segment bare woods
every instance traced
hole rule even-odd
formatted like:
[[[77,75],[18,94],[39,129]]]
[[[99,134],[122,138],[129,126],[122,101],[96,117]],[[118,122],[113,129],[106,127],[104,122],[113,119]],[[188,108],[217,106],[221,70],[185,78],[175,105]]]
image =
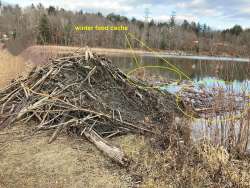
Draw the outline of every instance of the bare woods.
[[[93,47],[118,48],[129,48],[125,38],[125,31],[98,31],[94,30],[90,31],[75,31],[75,25],[104,26],[118,26],[122,25],[128,27],[128,32],[132,33],[140,40],[145,41],[147,45],[155,49],[180,51],[184,51],[190,53],[198,53],[210,55],[249,56],[250,46],[250,29],[243,30],[241,26],[237,25],[230,29],[219,31],[214,30],[205,24],[196,23],[185,20],[181,23],[177,22],[173,15],[169,21],[158,23],[152,20],[148,23],[138,20],[134,18],[130,19],[126,17],[118,15],[112,13],[105,16],[100,13],[92,14],[81,11],[71,11],[60,8],[56,8],[52,6],[46,8],[41,4],[35,6],[33,5],[23,8],[17,5],[5,5],[1,3],[0,8],[0,39],[6,43],[12,51],[19,51],[23,48],[31,44],[53,44],[60,45],[83,46],[88,45]],[[138,41],[131,40],[131,45],[135,48],[143,48]]]

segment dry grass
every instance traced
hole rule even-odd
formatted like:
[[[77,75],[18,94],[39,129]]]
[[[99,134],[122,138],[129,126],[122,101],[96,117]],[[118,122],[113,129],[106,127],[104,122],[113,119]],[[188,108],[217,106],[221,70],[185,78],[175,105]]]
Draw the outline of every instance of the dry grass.
[[[47,45],[43,45],[45,46],[39,45],[35,45],[37,46],[28,47],[30,48],[37,49],[35,50],[41,51],[45,53],[55,54],[71,53],[71,52],[84,49],[85,48],[79,47],[69,46],[65,46]],[[105,48],[91,48],[92,51],[97,53],[100,54],[118,54],[116,55],[125,54],[123,55],[127,54],[127,55],[131,54],[131,50],[129,49],[123,49]],[[145,51],[136,49],[132,51],[137,54],[143,54],[148,53],[152,54],[152,53]]]
[[[51,187],[56,188],[70,188],[68,187],[80,188],[84,187],[89,188],[116,188],[118,187],[125,188],[130,186],[130,180],[124,169],[120,169],[109,160],[102,155],[92,144],[82,139],[78,139],[62,135],[52,144],[48,144],[48,141],[52,133],[43,133],[31,135],[33,126],[31,125],[19,124],[9,129],[5,129],[0,132],[0,188],[10,188],[14,187],[23,188],[47,188]]]
[[[46,144],[51,134],[45,134],[30,136],[26,134],[31,131],[32,126],[27,126],[19,125],[1,132],[0,143],[0,157],[1,161],[0,168],[0,187],[83,187],[129,187],[131,182],[134,186],[138,183],[138,187],[153,188],[157,187],[161,188],[172,187],[250,187],[250,168],[248,160],[237,160],[227,152],[225,148],[221,146],[217,146],[205,141],[194,144],[191,143],[187,145],[178,139],[172,139],[166,150],[162,150],[157,147],[157,143],[154,138],[148,139],[143,136],[133,135],[129,135],[113,139],[114,143],[120,142],[121,147],[132,160],[130,168],[126,170],[119,169],[119,166],[114,165],[89,143],[83,140],[77,140],[61,136],[53,144]]]
[[[140,183],[140,187],[209,187],[250,187],[250,167],[247,160],[235,160],[222,146],[215,146],[208,142],[201,142],[187,145],[179,143],[172,143],[165,151],[153,149],[151,140],[146,140],[142,137],[130,136],[131,137],[122,138],[121,143],[122,147],[133,160],[134,162],[130,170],[132,176]]]
[[[30,69],[30,65],[24,61],[21,57],[11,55],[9,52],[0,50],[0,88],[3,87],[13,79],[16,78],[21,75],[28,71]]]
[[[215,144],[225,147],[229,152],[233,152],[237,154],[241,154],[245,152],[249,149],[250,127],[250,110],[249,105],[250,99],[246,91],[242,91],[238,93],[233,89],[229,87],[230,91],[226,91],[222,89],[219,91],[219,95],[215,99],[215,105],[213,106],[214,114],[218,107],[223,107],[228,111],[212,117],[208,117],[207,119],[199,120],[199,124],[203,127],[201,131],[203,135]],[[235,106],[240,103],[243,105],[242,109],[236,109]],[[240,95],[244,96],[241,102],[237,102]],[[227,97],[226,93],[233,97]]]

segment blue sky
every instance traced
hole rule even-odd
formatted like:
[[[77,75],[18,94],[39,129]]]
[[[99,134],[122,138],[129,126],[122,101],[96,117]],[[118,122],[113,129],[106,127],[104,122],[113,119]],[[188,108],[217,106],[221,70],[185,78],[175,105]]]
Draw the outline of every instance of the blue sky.
[[[175,11],[177,20],[181,21],[185,19],[189,21],[194,21],[208,24],[215,29],[222,29],[231,27],[236,24],[242,25],[245,28],[250,28],[250,0],[52,0],[48,1],[34,0],[5,0],[5,2],[12,4],[18,4],[22,6],[28,6],[32,3],[36,5],[40,2],[46,7],[50,5],[65,8],[65,9],[78,10],[82,9],[85,12],[101,12],[105,14],[113,12],[119,14],[126,16],[130,18],[135,17],[139,19],[144,19],[144,13],[146,8],[148,8],[150,12],[149,16],[155,20],[160,21],[167,21],[173,11]]]

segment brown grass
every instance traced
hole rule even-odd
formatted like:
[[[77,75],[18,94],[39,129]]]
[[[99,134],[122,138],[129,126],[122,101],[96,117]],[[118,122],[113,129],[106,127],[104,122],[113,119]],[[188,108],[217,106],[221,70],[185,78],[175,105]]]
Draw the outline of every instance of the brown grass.
[[[163,151],[154,149],[151,142],[142,137],[130,136],[131,137],[122,138],[121,143],[122,147],[126,152],[134,161],[130,170],[133,177],[137,179],[140,183],[140,187],[154,188],[155,187],[231,187],[250,187],[250,168],[247,160],[235,160],[226,150],[226,149],[220,146],[216,146],[208,142],[200,142],[187,145],[179,143],[171,143],[167,149]]]
[[[124,170],[113,164],[109,159],[104,157],[94,146],[84,139],[78,139],[62,135],[54,142],[48,145],[48,141],[52,133],[43,133],[31,135],[33,126],[29,125],[19,124],[9,129],[5,129],[0,132],[0,188],[10,188],[14,187],[23,188],[53,188],[80,188],[84,187],[89,188],[114,188],[119,187],[124,188],[129,187],[130,181]]]
[[[40,45],[37,45],[33,46],[28,48],[28,49],[30,48],[35,49],[42,52],[48,53],[48,52],[52,54],[59,53],[71,53],[75,51],[82,50],[84,50],[85,47],[64,46],[48,45],[43,45],[45,46]],[[122,49],[104,48],[91,48],[92,51],[97,53],[100,54],[118,54],[118,55],[122,54],[126,54],[130,55],[131,54],[131,50],[129,49]],[[141,50],[136,49],[132,51],[137,54],[142,54],[149,53],[153,55],[153,53]]]
[[[31,67],[32,66],[27,63],[25,63],[24,59],[20,57],[11,55],[9,52],[0,50],[0,88],[3,87],[13,79],[14,79],[23,74],[27,72]]]
[[[250,105],[249,107],[250,98],[244,90],[239,94],[236,93],[236,91],[230,88],[230,91],[224,91],[222,88],[219,92],[219,95],[215,99],[215,103],[213,107],[215,113],[216,109],[219,107],[225,106],[229,112],[225,112],[215,117],[209,117],[208,119],[204,119],[201,123],[204,129],[202,131],[205,136],[211,140],[214,144],[219,145],[225,147],[228,151],[236,153],[237,155],[249,151],[250,125]],[[243,101],[241,102],[244,107],[241,109],[235,109],[236,102],[239,95],[242,95]],[[232,96],[228,102],[226,102],[227,97],[226,96],[226,92]]]

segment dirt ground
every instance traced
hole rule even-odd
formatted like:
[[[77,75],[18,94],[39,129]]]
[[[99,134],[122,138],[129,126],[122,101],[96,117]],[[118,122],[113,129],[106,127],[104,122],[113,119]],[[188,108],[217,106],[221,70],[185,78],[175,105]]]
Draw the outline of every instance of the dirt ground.
[[[46,131],[32,136],[31,126],[18,125],[0,132],[0,188],[41,188],[62,188],[103,187],[130,187],[131,183],[130,178],[125,171],[104,156],[90,143],[83,139],[63,135],[51,144],[48,144],[48,140],[51,133]]]

